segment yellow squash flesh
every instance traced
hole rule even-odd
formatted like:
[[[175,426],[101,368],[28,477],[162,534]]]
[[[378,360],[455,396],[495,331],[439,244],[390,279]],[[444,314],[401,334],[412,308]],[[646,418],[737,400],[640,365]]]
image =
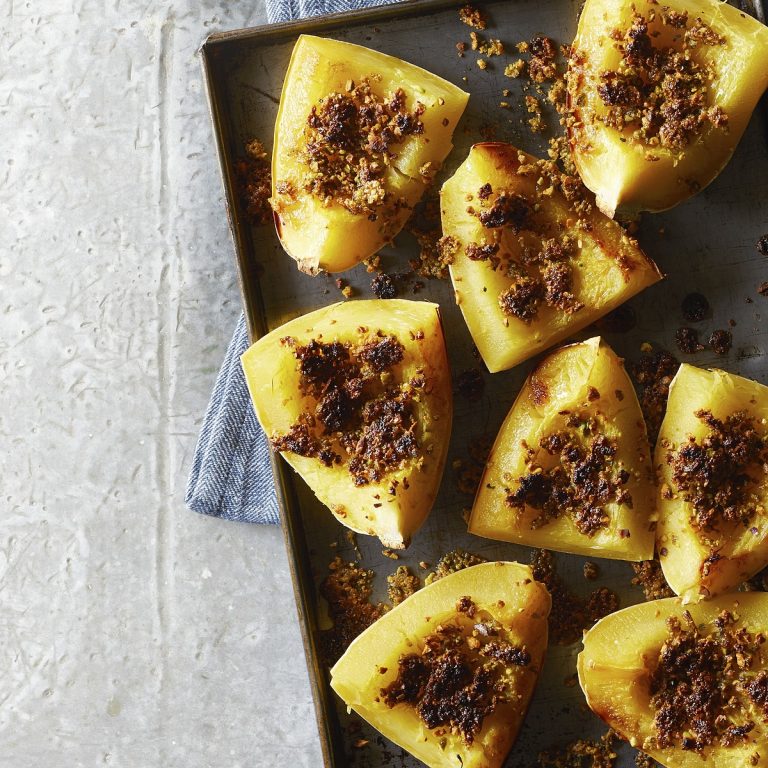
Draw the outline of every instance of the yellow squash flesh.
[[[710,430],[695,414],[698,410],[709,410],[715,418],[724,419],[738,411],[744,411],[754,419],[759,429],[768,436],[768,386],[719,370],[705,370],[684,363],[671,383],[666,414],[660,430],[654,461],[660,486],[657,546],[664,575],[671,588],[686,601],[696,601],[734,589],[768,564],[768,475],[762,473],[762,483],[753,488],[762,506],[746,526],[739,523],[722,524],[717,531],[708,531],[709,543],[705,542],[700,532],[691,524],[692,506],[676,490],[671,467],[667,460],[668,451],[675,451],[693,435],[700,442]],[[761,477],[761,468],[751,468],[752,476]],[[720,556],[712,562],[711,555]]]
[[[701,753],[680,748],[658,749],[648,742],[654,735],[654,711],[650,704],[650,678],[656,666],[660,650],[668,634],[666,622],[671,615],[682,619],[685,608],[679,599],[670,598],[628,607],[603,618],[584,637],[584,647],[577,660],[579,682],[591,709],[603,720],[634,746],[643,750],[664,766],[671,768],[704,768],[708,766],[731,768],[768,765],[768,727],[763,716],[753,711],[755,729],[731,747],[713,746],[705,748]],[[764,632],[768,626],[768,593],[742,593],[722,596],[714,600],[687,607],[696,623],[710,625],[722,611],[730,611],[751,633]],[[766,669],[768,664],[764,645],[760,653],[759,668]],[[751,762],[751,756],[758,753],[757,762]]]
[[[665,0],[660,4],[647,0],[586,0],[580,18],[569,69],[568,96],[572,117],[569,132],[572,154],[584,183],[596,194],[598,206],[610,216],[616,211],[631,214],[641,211],[659,211],[673,207],[710,183],[728,163],[768,82],[768,27],[720,0]],[[597,90],[601,83],[600,73],[617,70],[621,58],[610,36],[615,29],[623,31],[629,27],[634,8],[644,17],[654,10],[659,16],[663,7],[679,13],[687,12],[691,22],[699,18],[725,39],[723,45],[699,45],[694,49],[693,58],[698,63],[710,66],[714,76],[708,86],[708,104],[720,106],[727,116],[727,129],[708,124],[682,149],[652,146],[633,136],[630,128],[619,130],[600,121],[608,110]],[[650,27],[655,46],[679,46],[680,30],[671,30],[657,22]]]
[[[321,269],[332,273],[346,270],[374,254],[400,231],[427,187],[418,169],[431,162],[430,174],[436,172],[452,148],[452,135],[467,103],[468,94],[441,78],[402,60],[354,44],[302,34],[296,42],[284,83],[275,130],[272,161],[273,201],[277,231],[284,248],[303,271],[314,273]],[[309,169],[299,154],[307,142],[307,121],[312,109],[332,93],[344,93],[349,82],[360,83],[363,78],[381,76],[370,84],[378,97],[385,97],[401,87],[406,94],[406,108],[413,109],[418,101],[426,107],[421,117],[424,127],[422,134],[409,136],[392,148],[396,154],[384,177],[385,187],[393,198],[403,198],[406,204],[392,217],[379,216],[374,222],[366,215],[354,214],[335,201],[325,201],[301,189],[301,180]],[[297,190],[295,196],[281,192],[286,183]]]
[[[594,209],[587,214],[577,214],[559,190],[550,195],[537,195],[536,186],[539,175],[534,166],[537,160],[508,144],[486,143],[474,146],[466,160],[441,188],[442,232],[458,241],[458,251],[450,268],[456,298],[474,341],[490,372],[505,370],[539,353],[593,322],[662,277],[659,270],[617,224]],[[538,207],[536,219],[537,234],[527,233],[528,241],[571,235],[578,244],[572,261],[574,293],[584,307],[571,315],[542,303],[536,317],[529,322],[504,314],[499,305],[499,295],[511,286],[513,281],[506,273],[504,262],[495,270],[489,261],[474,261],[466,255],[467,245],[487,243],[492,235],[476,216],[467,211],[468,206],[478,204],[477,191],[488,182],[495,191],[501,190],[521,196]],[[501,230],[499,255],[518,263],[522,258],[520,238],[506,227]],[[576,224],[581,215],[591,228],[587,231]]]
[[[564,347],[552,353],[531,373],[506,418],[492,448],[470,517],[469,532],[482,536],[537,547],[593,556],[638,561],[653,557],[654,489],[650,453],[644,422],[636,396],[621,359],[598,337]],[[631,475],[624,488],[632,496],[632,507],[612,501],[604,506],[610,522],[591,536],[581,532],[569,515],[562,515],[537,528],[530,527],[539,512],[527,505],[521,510],[507,506],[507,496],[519,487],[521,477],[526,475],[528,461],[547,467],[559,461],[539,446],[541,440],[565,427],[569,414],[576,412],[589,415],[600,414],[601,432],[614,441],[617,449],[614,461]],[[528,447],[535,452],[529,458]]]
[[[519,731],[542,665],[547,645],[547,619],[552,601],[545,587],[534,580],[529,566],[511,562],[497,562],[477,565],[447,576],[417,592],[373,624],[355,640],[331,671],[331,686],[345,703],[384,735],[432,768],[497,768],[501,766]],[[480,611],[473,621],[493,619],[501,623],[511,643],[524,647],[530,655],[530,664],[512,669],[517,702],[502,703],[486,718],[470,747],[458,735],[449,731],[442,736],[426,726],[412,705],[402,702],[390,708],[384,701],[376,701],[383,689],[396,679],[400,656],[421,652],[426,638],[440,625],[460,620],[455,604],[463,596],[469,597]],[[472,620],[462,617],[462,627],[467,621],[471,632]]]
[[[280,342],[285,337],[293,337],[300,346],[313,339],[357,345],[378,332],[396,337],[404,347],[404,359],[387,373],[390,385],[405,383],[423,375],[426,384],[414,406],[417,440],[422,452],[421,458],[404,460],[399,466],[386,473],[379,482],[357,486],[345,463],[326,466],[317,458],[284,451],[283,456],[341,523],[357,532],[378,536],[387,547],[404,548],[427,517],[437,494],[450,438],[452,415],[452,394],[450,374],[438,307],[432,303],[392,299],[354,301],[331,305],[290,321],[258,340],[241,358],[256,415],[269,438],[286,434],[302,413],[314,413],[316,400],[300,392],[300,373],[291,346]]]

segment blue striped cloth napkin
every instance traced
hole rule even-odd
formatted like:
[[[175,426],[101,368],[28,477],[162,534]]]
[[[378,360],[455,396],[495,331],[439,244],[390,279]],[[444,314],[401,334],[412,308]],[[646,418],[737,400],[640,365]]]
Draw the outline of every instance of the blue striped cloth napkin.
[[[185,496],[187,507],[196,512],[234,521],[261,523],[278,523],[279,517],[267,442],[253,411],[239,359],[249,345],[244,317],[241,315],[214,387],[204,419],[194,456]],[[267,17],[270,24],[294,19],[367,7],[397,0],[266,0]]]

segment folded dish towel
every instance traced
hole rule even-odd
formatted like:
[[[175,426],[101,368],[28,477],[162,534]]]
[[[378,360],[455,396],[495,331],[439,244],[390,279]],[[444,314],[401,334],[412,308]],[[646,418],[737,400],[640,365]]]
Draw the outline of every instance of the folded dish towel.
[[[279,518],[267,442],[253,412],[239,358],[249,345],[244,317],[241,315],[214,387],[194,454],[192,468],[186,491],[186,503],[192,511],[236,521],[262,523],[277,523]],[[392,2],[396,0],[265,0],[269,23],[283,22],[305,17],[367,7]]]

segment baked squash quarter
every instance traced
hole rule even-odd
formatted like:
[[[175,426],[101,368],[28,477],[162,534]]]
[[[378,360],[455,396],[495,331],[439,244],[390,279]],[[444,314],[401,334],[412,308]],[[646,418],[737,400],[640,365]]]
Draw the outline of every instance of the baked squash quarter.
[[[768,27],[721,0],[586,0],[570,56],[568,76],[568,130],[572,154],[584,183],[596,194],[599,207],[608,215],[664,210],[678,204],[710,183],[729,161],[768,82]]]
[[[582,329],[662,277],[656,266],[618,224],[608,219],[594,207],[594,199],[577,178],[561,174],[553,163],[527,155],[508,143],[483,143],[474,146],[458,170],[441,188],[442,228],[454,257],[450,269],[456,300],[483,360],[491,372],[503,371],[537,354]]]
[[[652,558],[654,545],[655,495],[649,445],[639,404],[621,359],[598,337],[562,348],[547,356],[532,372],[505,419],[488,458],[469,521],[469,532],[490,538],[585,555],[637,561]]]
[[[452,408],[451,381],[438,306],[431,303],[392,299],[355,301],[331,305],[290,321],[258,340],[241,358],[256,414],[274,449],[279,451],[341,523],[357,532],[378,536],[386,547],[404,548],[429,514],[440,483],[451,432]]]
[[[669,768],[768,766],[768,646],[765,633],[768,626],[768,595],[764,593],[736,593],[686,607],[676,598],[652,601],[620,610],[599,621],[584,637],[584,647],[578,658],[578,677],[589,707],[631,744]]]
[[[284,82],[275,129],[272,160],[273,206],[277,231],[284,248],[304,272],[341,272],[374,254],[400,231],[452,147],[451,138],[468,100],[468,94],[442,78],[396,58],[354,44],[302,34],[296,43]]]
[[[705,370],[684,363],[671,383],[666,414],[661,427],[655,455],[659,483],[657,548],[665,577],[671,588],[687,601],[695,602],[733,589],[768,565],[768,386],[719,370]]]
[[[511,561],[480,564],[446,576],[412,595],[357,637],[331,671],[331,686],[347,705],[387,737],[432,768],[499,768],[516,739],[541,669],[547,645],[547,620],[552,602],[545,587],[533,579],[531,568]]]

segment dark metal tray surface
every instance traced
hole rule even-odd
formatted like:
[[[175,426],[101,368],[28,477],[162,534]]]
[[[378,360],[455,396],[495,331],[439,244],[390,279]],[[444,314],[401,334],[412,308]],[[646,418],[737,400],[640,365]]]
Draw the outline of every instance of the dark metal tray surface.
[[[469,29],[459,22],[456,2],[424,0],[304,21],[212,35],[202,46],[201,53],[247,318],[252,339],[292,318],[342,298],[331,276],[310,277],[300,273],[280,247],[272,227],[252,227],[241,213],[236,200],[234,165],[246,142],[258,136],[270,150],[282,83],[294,41],[300,33],[318,34],[365,45],[422,66],[471,92],[470,104],[454,136],[455,147],[436,182],[437,186],[452,173],[487,126],[493,126],[496,138],[543,156],[544,141],[534,139],[525,125],[520,83],[504,76],[499,57],[481,72],[471,51],[461,59],[454,48],[457,41],[469,41]],[[716,328],[731,328],[734,342],[731,352],[722,358],[708,351],[685,358],[699,365],[718,367],[768,383],[768,299],[757,295],[757,286],[768,277],[768,259],[757,253],[756,242],[768,229],[768,161],[765,138],[768,127],[763,112],[755,115],[730,165],[708,189],[670,212],[642,217],[638,237],[646,252],[656,260],[668,278],[630,301],[638,322],[628,333],[603,333],[614,349],[628,359],[638,359],[641,344],[648,341],[674,351],[674,331],[683,324],[679,303],[691,291],[703,292],[712,306],[711,316],[699,326],[703,338]],[[329,688],[327,669],[318,652],[318,632],[326,621],[319,586],[335,553],[352,560],[357,555],[341,527],[285,463],[273,461],[287,547],[326,766],[374,767],[386,765],[422,765],[383,739],[365,723],[353,736],[349,730],[350,716]],[[530,561],[531,549],[469,536],[462,514],[472,501],[457,492],[451,467],[454,458],[465,456],[468,441],[482,434],[495,434],[535,359],[506,372],[485,376],[486,388],[479,404],[456,397],[451,447],[439,496],[428,521],[398,562],[384,556],[378,540],[357,536],[362,565],[376,571],[378,598],[385,599],[386,576],[402,563],[423,577],[420,560],[434,565],[443,553],[460,547],[490,559]],[[579,687],[565,685],[574,672],[579,644],[569,647],[551,646],[528,716],[506,765],[531,766],[539,752],[570,740],[600,734],[605,728],[587,709]],[[482,5],[491,22],[487,32],[508,45],[543,33],[562,43],[573,40],[580,5],[570,0],[493,0]],[[453,374],[476,366],[471,339],[454,301],[450,282],[431,280],[416,298],[440,303]],[[575,591],[587,593],[602,584],[618,592],[623,607],[643,600],[640,590],[630,585],[632,571],[628,563],[599,560],[600,580],[588,584],[582,576],[584,557],[557,555],[558,569]],[[382,252],[382,270],[404,272],[417,244],[404,233]],[[362,265],[344,275],[359,297],[371,297],[370,276]],[[592,326],[577,337],[586,338],[598,332]],[[515,107],[512,111],[498,107],[503,98]],[[353,746],[360,738],[369,742],[363,749]],[[628,750],[621,765],[634,764]],[[514,91],[510,98],[501,97],[504,87]]]

